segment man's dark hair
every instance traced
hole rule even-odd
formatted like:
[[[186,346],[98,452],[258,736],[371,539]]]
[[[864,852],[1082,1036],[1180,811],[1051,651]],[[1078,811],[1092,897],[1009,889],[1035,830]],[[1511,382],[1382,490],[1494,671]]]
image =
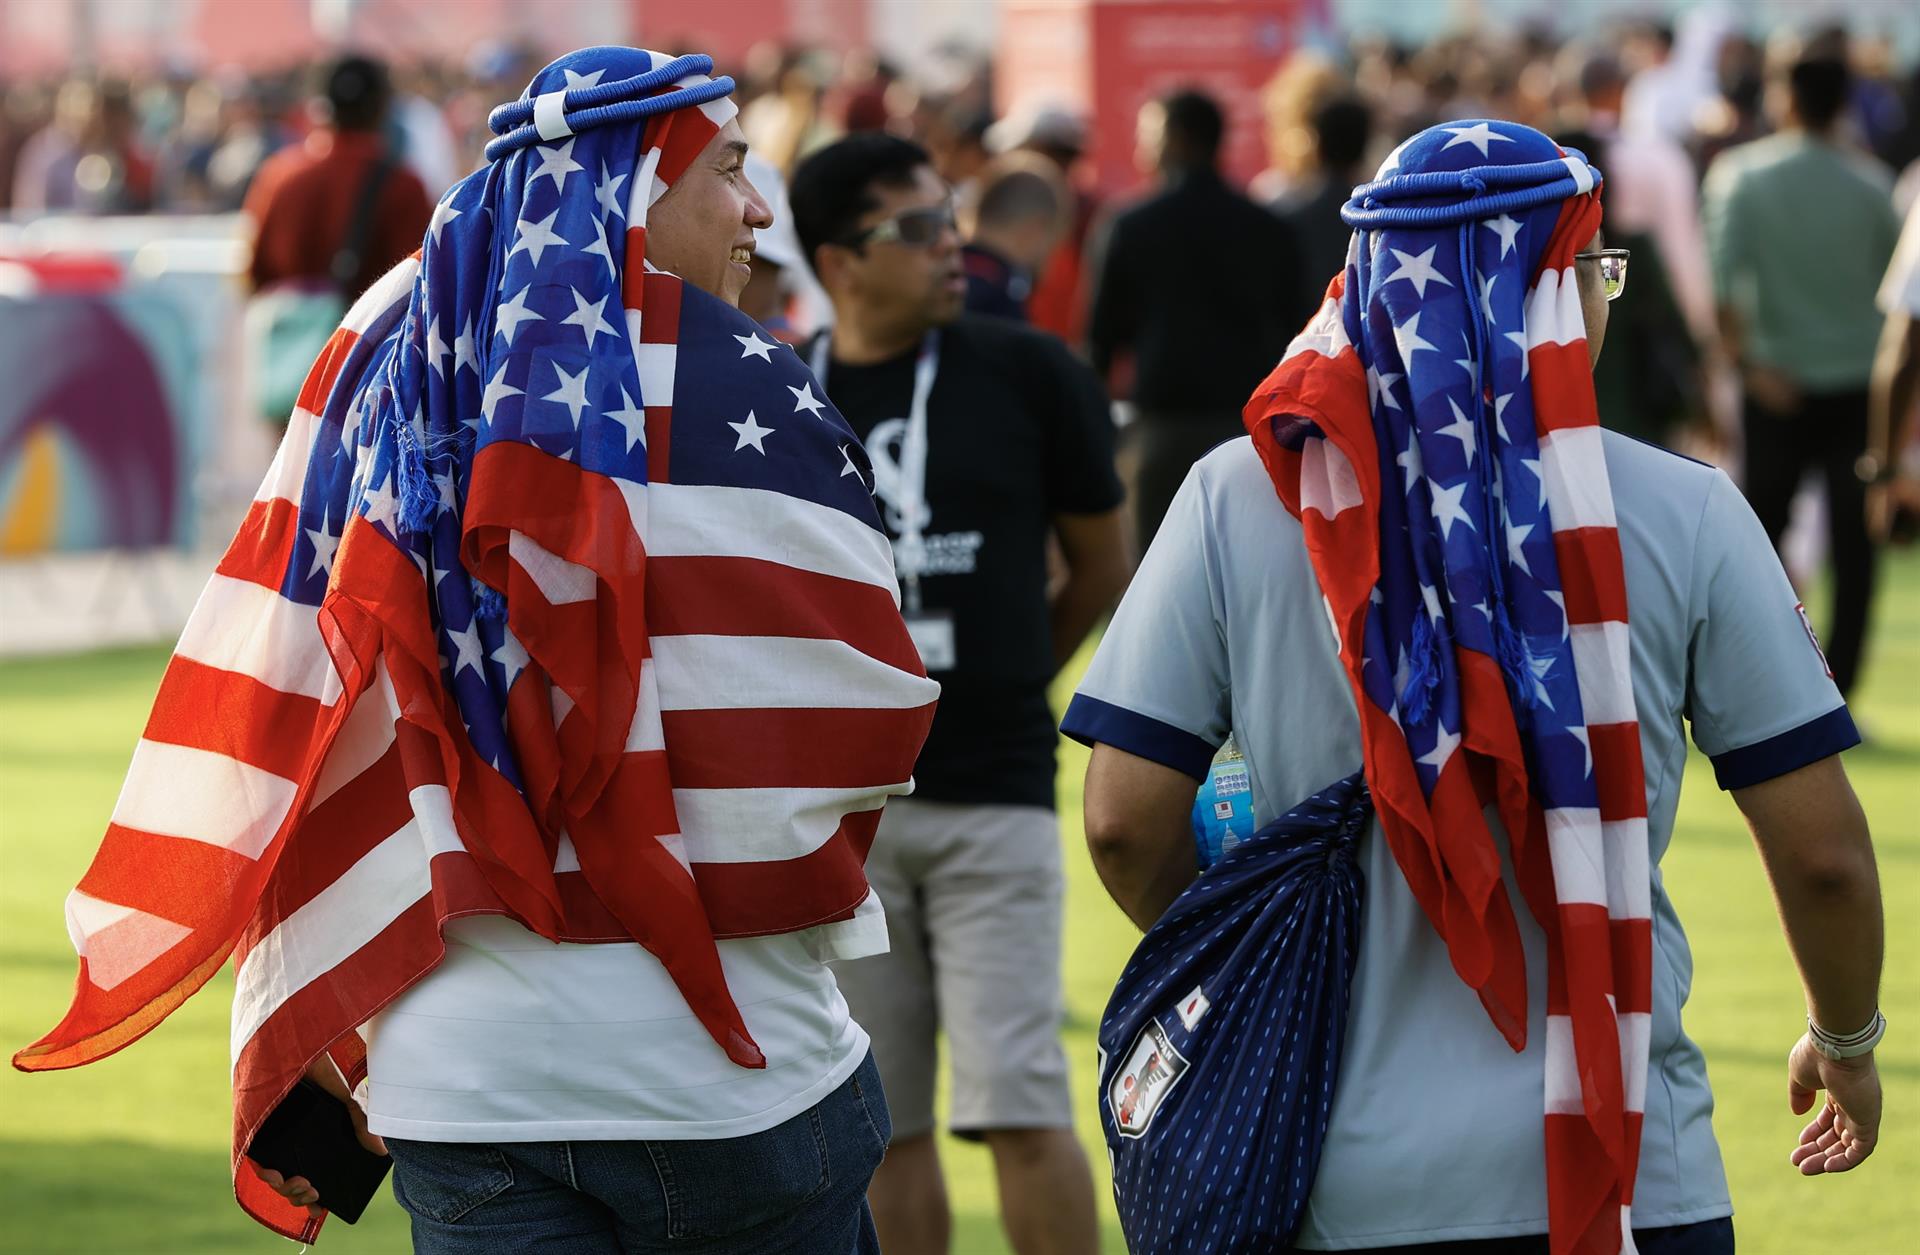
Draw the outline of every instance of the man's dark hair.
[[[1345,174],[1358,166],[1365,156],[1372,129],[1372,110],[1360,96],[1352,94],[1339,94],[1322,103],[1313,113],[1310,123],[1316,135],[1322,167],[1330,173]]]
[[[1161,102],[1165,120],[1165,136],[1169,154],[1180,163],[1188,166],[1206,168],[1216,164],[1225,126],[1224,114],[1211,96],[1197,89],[1183,89],[1167,97]]]
[[[1851,73],[1845,61],[1831,56],[1811,56],[1795,60],[1788,73],[1788,87],[1795,114],[1804,126],[1814,132],[1826,132],[1833,126],[1847,105],[1851,89]]]
[[[375,130],[383,123],[391,97],[391,86],[387,69],[382,62],[357,54],[347,54],[333,61],[325,68],[323,93],[331,109],[333,127],[340,130],[357,131]]]
[[[1013,169],[1000,172],[991,177],[983,189],[977,207],[977,222],[982,227],[1006,227],[1037,219],[1057,220],[1063,211],[1061,199],[1054,183],[1033,170]]]
[[[859,219],[880,205],[873,191],[876,186],[898,188],[912,185],[918,168],[933,165],[928,151],[912,141],[876,131],[850,135],[809,155],[794,171],[787,190],[795,229],[809,266],[814,266],[817,250],[824,244],[842,242],[857,232]]]

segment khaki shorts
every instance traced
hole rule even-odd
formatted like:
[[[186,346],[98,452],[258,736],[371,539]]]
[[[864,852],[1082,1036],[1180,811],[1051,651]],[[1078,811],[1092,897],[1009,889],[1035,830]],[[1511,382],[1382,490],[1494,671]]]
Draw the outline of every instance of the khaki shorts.
[[[870,1033],[897,1139],[933,1130],[938,1031],[945,1029],[952,1072],[949,1127],[962,1137],[999,1129],[1072,1127],[1069,1070],[1059,1035],[1064,1012],[1060,967],[1063,894],[1062,856],[1056,815],[1044,807],[895,800],[888,804],[866,866],[887,915],[891,952],[832,965],[854,1018]]]

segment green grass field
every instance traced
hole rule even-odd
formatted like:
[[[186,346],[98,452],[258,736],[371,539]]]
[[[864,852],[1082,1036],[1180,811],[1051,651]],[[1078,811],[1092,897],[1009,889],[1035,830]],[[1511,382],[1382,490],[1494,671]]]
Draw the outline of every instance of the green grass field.
[[[1691,934],[1698,971],[1687,1023],[1709,1058],[1743,1252],[1788,1255],[1825,1251],[1870,1255],[1920,1249],[1920,957],[1920,553],[1888,565],[1872,668],[1854,709],[1874,739],[1846,759],[1875,827],[1889,920],[1884,1006],[1893,1024],[1880,1060],[1888,1091],[1885,1143],[1865,1171],[1837,1178],[1801,1179],[1785,1162],[1800,1122],[1787,1111],[1782,1061],[1800,1028],[1801,1001],[1760,868],[1742,821],[1701,760],[1693,763],[1665,876]],[[238,1212],[226,1181],[228,979],[225,975],[134,1048],[81,1071],[42,1075],[0,1074],[0,1252],[270,1252],[290,1248]],[[74,972],[60,904],[94,852],[167,655],[159,648],[0,664],[0,1040],[9,1052],[41,1035],[65,1010]],[[1108,992],[1137,936],[1103,895],[1079,840],[1083,752],[1067,745],[1061,759],[1061,810],[1068,857],[1067,1036],[1081,1102],[1080,1127],[1099,1175],[1109,1253],[1123,1249],[1110,1209],[1094,1112],[1094,1031]],[[948,1140],[958,1255],[1002,1253],[990,1170],[983,1149]],[[388,1197],[358,1227],[330,1224],[320,1249],[340,1254],[405,1250],[405,1219]]]

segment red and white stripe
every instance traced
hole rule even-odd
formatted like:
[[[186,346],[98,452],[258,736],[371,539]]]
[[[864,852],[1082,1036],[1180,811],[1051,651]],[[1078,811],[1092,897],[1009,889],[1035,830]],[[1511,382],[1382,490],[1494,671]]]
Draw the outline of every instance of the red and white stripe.
[[[1527,301],[1527,337],[1537,405],[1541,469],[1551,519],[1598,807],[1548,810],[1544,816],[1559,923],[1549,981],[1545,1050],[1545,1086],[1550,1220],[1558,1251],[1632,1252],[1631,1205],[1645,1108],[1652,1002],[1651,874],[1643,761],[1634,694],[1625,578],[1611,486],[1590,387],[1573,386],[1590,371],[1574,266],[1544,268]],[[1594,1160],[1611,1160],[1610,1189],[1595,1190]],[[1617,1229],[1605,1222],[1607,1210],[1617,1207]]]
[[[523,444],[495,443],[477,457],[466,509],[468,569],[509,594],[509,647],[521,651],[505,714],[527,794],[475,755],[441,675],[420,566],[361,516],[345,522],[326,599],[316,611],[278,595],[299,535],[301,497],[315,439],[352,439],[321,418],[406,311],[421,262],[403,261],[356,303],[311,371],[281,447],[173,656],[99,855],[67,904],[82,979],[66,1020],[14,1061],[27,1071],[76,1066],[119,1050],[150,1030],[234,955],[237,975],[232,1024],[235,1189],[244,1208],[275,1231],[310,1242],[320,1224],[260,1184],[240,1161],[255,1129],[312,1060],[328,1050],[356,1083],[365,1069],[358,1027],[440,960],[444,920],[473,912],[507,912],[556,939],[648,943],[699,1009],[702,978],[728,1002],[713,939],[817,928],[816,950],[844,958],[885,947],[885,926],[861,870],[885,797],[905,792],[936,694],[899,619],[892,563],[884,536],[846,515],[759,490],[671,485],[668,461],[680,280],[644,269],[645,210],[732,112],[725,101],[655,120],[646,178],[634,181],[624,289],[652,452],[648,486],[592,475]],[[609,681],[604,659],[554,643],[606,599],[614,575],[593,569],[551,518],[509,527],[505,484],[567,513],[631,523],[623,571],[644,571],[644,588],[620,589],[630,614],[617,644],[633,673]]]

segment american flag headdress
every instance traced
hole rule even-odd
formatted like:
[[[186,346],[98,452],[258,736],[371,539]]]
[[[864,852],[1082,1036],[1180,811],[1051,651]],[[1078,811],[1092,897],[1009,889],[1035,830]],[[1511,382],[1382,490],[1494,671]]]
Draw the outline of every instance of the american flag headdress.
[[[1600,224],[1599,172],[1537,131],[1502,121],[1468,121],[1429,128],[1400,145],[1342,212],[1355,231],[1344,273],[1331,282],[1324,304],[1250,402],[1244,417],[1277,491],[1301,525],[1360,712],[1366,768],[1386,839],[1415,896],[1508,1045],[1524,1048],[1528,1023],[1525,953],[1483,807],[1498,808],[1524,900],[1548,936],[1545,1078],[1548,1213],[1554,1255],[1631,1250],[1629,1220],[1646,1085],[1651,968],[1650,880],[1644,783],[1630,665],[1624,578],[1573,261]]]
[[[491,164],[459,183],[436,208],[423,248],[358,300],[312,370],[275,462],[173,655],[100,853],[67,904],[81,974],[67,1018],[13,1061],[25,1071],[78,1066],[119,1050],[150,1030],[233,956],[234,1185],[245,1210],[278,1232],[310,1241],[320,1226],[241,1167],[255,1128],[316,1056],[329,1050],[355,1083],[365,1072],[357,1029],[442,957],[441,923],[467,913],[506,913],[551,940],[641,942],[660,959],[721,1050],[741,1066],[765,1066],[722,974],[716,939],[805,931],[816,954],[845,958],[886,948],[884,921],[862,869],[886,797],[906,792],[936,697],[900,616],[891,551],[870,496],[871,467],[803,363],[728,304],[644,263],[647,214],[734,114],[730,79],[709,79],[710,59],[594,47],[543,69],[520,102],[495,111]]]

